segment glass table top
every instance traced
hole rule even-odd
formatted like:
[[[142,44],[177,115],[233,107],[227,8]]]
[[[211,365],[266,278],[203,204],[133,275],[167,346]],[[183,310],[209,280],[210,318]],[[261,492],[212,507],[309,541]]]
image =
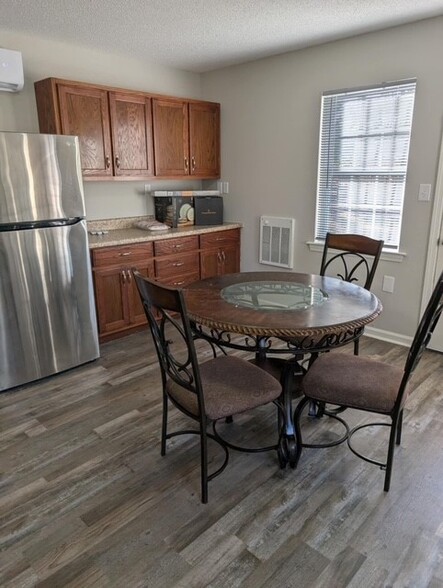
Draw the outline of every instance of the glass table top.
[[[221,290],[221,296],[225,301],[238,307],[244,307],[252,309],[269,311],[296,310],[303,310],[313,306],[320,306],[329,296],[321,289],[294,282],[275,281],[267,280],[263,281],[246,282],[230,285]]]

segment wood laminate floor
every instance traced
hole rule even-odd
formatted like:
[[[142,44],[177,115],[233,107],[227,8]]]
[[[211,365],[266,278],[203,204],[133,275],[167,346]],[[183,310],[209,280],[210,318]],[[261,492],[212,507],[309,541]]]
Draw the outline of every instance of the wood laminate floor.
[[[0,583],[2,587],[205,587],[302,588],[443,587],[443,355],[427,351],[413,379],[414,391],[407,404],[402,445],[396,452],[391,492],[383,493],[383,471],[358,459],[343,445],[330,449],[304,449],[297,470],[279,470],[275,453],[245,454],[232,452],[227,470],[209,484],[209,505],[200,504],[198,439],[183,436],[170,441],[168,456],[161,458],[159,445],[161,412],[159,371],[148,333],[140,333],[103,345],[101,360],[30,386],[0,395],[1,484]],[[276,419],[272,407],[264,407],[221,428],[238,441],[267,444],[273,437]],[[365,338],[360,354],[377,356],[402,366],[407,349]],[[373,428],[363,430],[362,445],[378,456],[386,433]],[[329,434],[331,419],[305,423],[309,435]],[[181,425],[186,418],[171,410],[171,426]],[[213,446],[212,465],[219,463],[221,452]],[[352,424],[365,415],[346,411]]]

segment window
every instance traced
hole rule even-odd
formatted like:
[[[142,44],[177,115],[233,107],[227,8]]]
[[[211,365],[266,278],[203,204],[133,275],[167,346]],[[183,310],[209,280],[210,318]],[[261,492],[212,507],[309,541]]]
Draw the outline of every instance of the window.
[[[320,134],[320,147],[315,239],[324,239],[327,232],[361,234],[378,239],[383,239],[387,248],[395,251],[399,248],[402,213],[416,83],[409,80],[363,89],[325,93],[322,98],[322,110]]]

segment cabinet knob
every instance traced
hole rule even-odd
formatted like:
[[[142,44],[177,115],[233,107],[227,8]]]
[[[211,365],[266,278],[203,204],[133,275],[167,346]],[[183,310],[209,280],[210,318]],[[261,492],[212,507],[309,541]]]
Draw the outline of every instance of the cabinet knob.
[[[125,270],[122,270],[121,273],[122,280],[123,284],[126,284],[126,275]]]
[[[184,157],[184,168],[187,173],[189,168],[188,158],[186,157]]]
[[[120,160],[118,154],[115,158],[115,164],[117,168],[120,168]]]
[[[105,159],[105,164],[107,169],[109,169],[111,165],[110,157],[108,156],[106,156]]]
[[[192,170],[194,172],[196,168],[196,163],[194,155],[191,160]]]

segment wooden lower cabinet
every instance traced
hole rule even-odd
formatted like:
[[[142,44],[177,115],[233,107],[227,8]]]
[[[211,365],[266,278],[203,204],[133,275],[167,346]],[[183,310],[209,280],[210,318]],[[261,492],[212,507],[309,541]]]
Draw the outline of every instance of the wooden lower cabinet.
[[[169,286],[176,287],[183,287],[200,278],[199,265],[199,240],[197,235],[187,237],[158,241],[154,243],[155,259],[155,275],[157,281]]]
[[[200,236],[200,275],[201,279],[232,273],[236,273],[240,271],[240,229],[233,229],[219,232],[205,234]]]
[[[128,333],[146,324],[147,321],[131,269],[135,268],[147,277],[154,279],[160,283],[174,287],[183,287],[197,280],[227,273],[235,273],[239,271],[240,259],[240,229],[234,229],[199,235],[180,237],[130,245],[106,247],[91,250],[99,334],[102,342]]]
[[[92,251],[92,260],[99,334],[102,341],[111,338],[116,335],[146,324],[147,320],[144,311],[132,273],[132,269],[136,269],[147,277],[154,278],[153,243],[143,243],[132,246],[108,247]]]

